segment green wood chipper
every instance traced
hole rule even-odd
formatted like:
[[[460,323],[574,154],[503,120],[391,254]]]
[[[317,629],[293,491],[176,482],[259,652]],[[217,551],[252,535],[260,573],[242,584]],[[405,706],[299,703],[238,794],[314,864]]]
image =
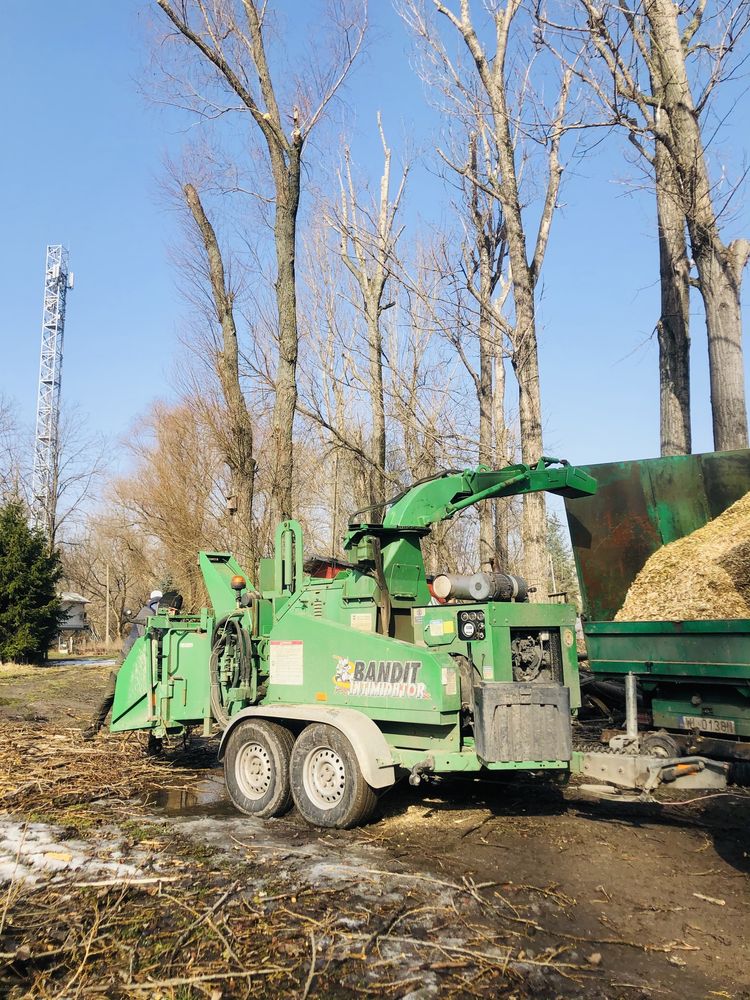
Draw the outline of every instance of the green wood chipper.
[[[584,757],[573,749],[571,720],[580,703],[574,607],[528,602],[526,581],[507,573],[441,574],[428,586],[420,543],[433,526],[482,501],[545,490],[571,500],[595,494],[594,477],[559,460],[542,458],[537,465],[449,472],[421,481],[384,504],[377,524],[353,516],[342,543],[349,560],[326,579],[306,574],[301,527],[293,520],[277,526],[274,558],[261,559],[256,587],[229,553],[200,552],[199,561],[212,607],[193,615],[159,611],[128,655],[118,675],[111,729],[115,731],[142,729],[159,738],[202,723],[206,734],[219,724],[227,790],[239,810],[260,817],[277,816],[295,804],[305,820],[320,826],[347,827],[363,822],[372,812],[378,795],[403,777],[416,785],[435,776],[460,775],[489,778],[500,773],[530,773],[564,781],[572,771],[582,770]],[[699,771],[721,783],[724,772],[692,757],[681,762],[643,758],[620,768],[615,783],[652,788],[661,780],[694,778]]]

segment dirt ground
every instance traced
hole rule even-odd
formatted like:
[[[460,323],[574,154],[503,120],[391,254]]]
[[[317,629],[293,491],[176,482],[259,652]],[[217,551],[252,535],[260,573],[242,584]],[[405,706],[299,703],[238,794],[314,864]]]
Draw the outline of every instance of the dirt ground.
[[[743,794],[660,804],[598,800],[574,785],[562,789],[534,783],[451,782],[415,789],[403,784],[383,797],[374,821],[355,831],[319,831],[306,826],[294,813],[266,823],[238,815],[226,799],[212,740],[170,747],[161,762],[144,758],[137,737],[101,736],[94,744],[83,743],[78,732],[92,710],[109,667],[62,663],[0,676],[0,899],[0,994],[12,997],[244,997],[427,997],[750,998],[749,936],[750,798]]]

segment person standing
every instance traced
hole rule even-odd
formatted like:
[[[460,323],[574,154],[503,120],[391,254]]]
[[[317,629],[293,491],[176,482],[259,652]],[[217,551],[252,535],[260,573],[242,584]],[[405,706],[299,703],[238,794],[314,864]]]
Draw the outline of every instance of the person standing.
[[[114,702],[117,675],[124,661],[137,639],[145,635],[147,619],[157,613],[159,603],[163,596],[162,591],[157,589],[151,592],[148,602],[141,608],[133,620],[128,635],[124,641],[121,654],[116,667],[109,675],[108,683],[96,712],[90,724],[83,732],[83,739],[92,740],[103,726]]]

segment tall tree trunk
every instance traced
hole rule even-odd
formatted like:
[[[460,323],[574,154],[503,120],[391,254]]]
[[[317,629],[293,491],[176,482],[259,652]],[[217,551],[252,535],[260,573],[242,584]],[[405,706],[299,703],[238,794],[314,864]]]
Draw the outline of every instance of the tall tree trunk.
[[[724,450],[748,447],[748,427],[745,394],[740,301],[741,277],[750,253],[750,242],[740,239],[726,247],[720,237],[697,113],[691,93],[677,18],[679,10],[671,0],[647,0],[645,7],[653,46],[664,69],[663,108],[669,126],[657,134],[668,146],[680,184],[682,202],[705,310],[709,347],[709,370],[715,450]]]
[[[660,451],[663,456],[691,453],[689,308],[690,304],[689,266],[687,250],[685,213],[680,194],[680,183],[669,148],[657,139],[654,145],[654,170],[659,246],[659,263],[661,299],[659,320],[656,327],[659,348],[660,416]],[[652,58],[650,64],[651,87],[657,106],[655,121],[658,129],[669,129],[669,120],[663,109],[665,69],[658,46],[652,46]]]
[[[750,253],[750,244],[743,240],[736,241],[726,248],[718,239],[713,245],[702,244],[697,254],[694,246],[702,240],[700,232],[693,244],[693,253],[698,272],[709,334],[709,364],[714,448],[718,451],[748,448],[748,432],[743,357],[740,292],[741,274]]]
[[[480,464],[489,468],[495,467],[494,423],[496,414],[494,399],[493,368],[496,344],[501,337],[497,329],[493,295],[501,278],[505,255],[505,243],[502,211],[498,198],[487,194],[486,186],[480,179],[487,171],[478,154],[479,136],[477,131],[469,134],[469,173],[464,185],[467,206],[472,224],[471,233],[464,242],[463,253],[467,289],[478,304],[478,320],[477,329],[479,360],[478,371],[470,362],[461,343],[462,330],[456,331],[454,342],[474,384],[477,397],[479,422],[478,459]],[[496,566],[496,501],[486,501],[479,504],[479,564],[482,571],[490,571]],[[501,395],[505,387],[501,384]]]
[[[547,168],[547,182],[532,252],[527,241],[519,187],[524,155],[518,144],[524,128],[517,123],[539,116],[539,107],[525,107],[526,95],[534,90],[527,77],[518,85],[516,65],[506,74],[509,59],[518,53],[510,42],[512,23],[522,8],[521,0],[510,0],[486,5],[485,16],[492,19],[494,31],[482,30],[483,38],[494,39],[494,52],[486,51],[473,24],[470,0],[432,0],[432,7],[459,32],[468,50],[480,85],[464,80],[443,43],[426,24],[423,5],[413,0],[407,4],[409,20],[419,35],[427,39],[438,66],[444,67],[445,84],[450,95],[458,93],[470,108],[481,107],[481,125],[492,172],[489,188],[502,210],[514,309],[513,328],[507,332],[512,348],[512,362],[519,389],[519,414],[522,459],[529,464],[536,464],[543,455],[540,385],[535,320],[535,290],[545,255],[561,180],[560,147],[573,70],[564,71],[553,120],[549,121],[539,145],[544,145]],[[526,494],[523,499],[522,537],[524,550],[524,573],[535,590],[534,601],[546,598],[547,563],[545,501],[542,494]],[[508,86],[511,90],[511,102],[520,90],[520,98],[510,107]],[[521,48],[530,42],[528,35],[521,42]]]
[[[657,331],[659,350],[660,410],[660,450],[662,456],[691,454],[689,301],[690,293],[684,214],[678,200],[677,183],[670,155],[661,142],[657,142],[654,160],[658,227],[661,305]]]
[[[386,499],[385,467],[386,463],[386,424],[383,371],[383,349],[379,302],[368,302],[366,306],[366,317],[368,336],[368,355],[372,413],[371,445],[370,502],[376,505]],[[382,519],[383,509],[378,507],[371,512],[378,521]]]
[[[272,419],[272,458],[274,473],[272,479],[272,501],[276,520],[290,519],[293,512],[293,428],[297,402],[297,382],[298,336],[296,290],[296,232],[300,190],[300,165],[301,141],[293,139],[287,162],[280,156],[271,158],[276,161],[273,169],[277,195],[274,231],[277,263],[277,275],[275,284],[278,318],[278,337],[279,351],[275,381],[275,398]]]
[[[499,113],[496,117],[496,128],[501,133],[498,145],[505,195],[502,199],[507,230],[508,250],[512,277],[515,312],[512,363],[518,384],[519,400],[519,427],[522,462],[534,465],[543,455],[541,398],[535,316],[534,293],[538,261],[529,264],[515,169],[515,160],[503,85],[502,94],[497,101]],[[530,493],[523,496],[522,530],[524,573],[532,590],[531,601],[541,602],[547,599],[546,503],[544,493]]]
[[[502,351],[498,346],[493,357],[493,412],[495,468],[500,468],[512,461],[509,452],[508,434],[505,416],[505,369]],[[509,572],[509,500],[503,500],[495,503],[495,516],[494,571]]]
[[[516,286],[514,277],[514,288],[517,320],[516,327],[517,342],[513,353],[512,362],[519,388],[519,424],[522,462],[535,465],[543,454],[540,386],[532,291]],[[530,493],[523,496],[522,529],[524,573],[530,587],[535,588],[531,595],[531,601],[540,602],[547,599],[548,562],[546,540],[546,506],[544,493]]]
[[[519,424],[522,460],[533,465],[543,456],[541,400],[535,319],[535,287],[543,260],[556,203],[562,169],[559,162],[561,126],[569,92],[570,75],[566,74],[561,88],[556,120],[549,140],[547,188],[534,251],[529,260],[516,161],[516,150],[505,75],[509,33],[513,19],[520,9],[520,2],[510,0],[494,14],[497,50],[493,60],[487,58],[470,18],[469,0],[461,0],[459,15],[454,14],[439,0],[432,0],[437,9],[453,23],[462,35],[487,95],[499,167],[496,194],[502,206],[505,225],[515,313],[512,362],[519,388]],[[546,505],[543,493],[530,493],[523,496],[522,532],[524,572],[533,590],[531,600],[541,601],[547,598]]]
[[[227,286],[221,252],[214,229],[206,214],[196,188],[190,182],[184,186],[185,199],[201,236],[207,259],[214,306],[222,333],[222,350],[217,353],[215,363],[227,411],[228,426],[224,444],[224,458],[231,474],[232,490],[236,498],[237,547],[236,554],[241,564],[252,573],[257,555],[252,522],[256,465],[254,454],[252,422],[240,383],[238,337],[233,311],[233,294]]]
[[[271,441],[271,503],[276,519],[286,519],[292,515],[293,449],[293,427],[297,398],[296,374],[298,345],[295,272],[297,211],[299,206],[301,154],[307,134],[299,127],[299,109],[293,108],[291,133],[287,134],[285,117],[281,114],[266,52],[264,36],[265,3],[259,6],[256,0],[241,0],[241,17],[236,21],[234,5],[219,3],[208,7],[200,0],[194,3],[156,0],[157,4],[176,28],[214,67],[226,86],[242,103],[257,127],[266,145],[274,189],[274,230],[277,272],[275,285],[278,326],[278,358],[275,377]],[[308,132],[324,105],[308,124]]]
[[[480,291],[479,336],[479,372],[476,386],[479,406],[479,463],[488,467],[493,468],[493,415],[492,324],[491,317],[487,304],[491,296],[490,281],[490,267],[486,252],[480,252]],[[491,570],[495,560],[495,544],[494,511],[498,501],[486,501],[479,505],[479,561],[481,570]]]

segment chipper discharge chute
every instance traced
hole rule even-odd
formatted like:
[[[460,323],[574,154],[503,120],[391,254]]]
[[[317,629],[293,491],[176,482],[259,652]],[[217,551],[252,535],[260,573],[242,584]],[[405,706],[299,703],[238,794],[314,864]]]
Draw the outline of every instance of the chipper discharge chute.
[[[625,732],[611,737],[611,748],[681,758],[696,753],[727,761],[750,761],[750,613],[741,610],[750,594],[750,502],[742,499],[750,490],[750,451],[744,450],[588,466],[584,469],[598,480],[598,494],[565,502],[583,602],[585,639],[592,676],[585,682],[600,702],[616,710],[619,692],[628,703]],[[729,777],[745,785],[750,764],[734,763]],[[730,509],[735,511],[731,529],[725,519]]]
[[[212,607],[195,615],[157,614],[126,660],[118,678],[112,730],[147,729],[157,737],[201,722],[207,734],[217,722],[223,731],[220,748],[229,795],[240,811],[262,817],[280,815],[294,802],[304,818],[317,826],[346,827],[362,822],[371,814],[378,793],[405,776],[415,784],[434,775],[464,774],[486,777],[495,772],[527,772],[565,779],[582,761],[572,750],[571,714],[580,704],[574,609],[568,605],[528,603],[526,582],[508,573],[476,574],[466,579],[445,572],[433,584],[449,603],[434,603],[428,586],[420,543],[432,526],[481,501],[545,490],[570,498],[594,494],[594,478],[563,462],[544,458],[536,465],[446,473],[419,483],[384,504],[377,524],[354,515],[343,541],[349,564],[329,578],[311,577],[304,570],[302,530],[295,520],[277,527],[274,558],[261,559],[255,588],[229,554],[204,552],[199,559]]]

